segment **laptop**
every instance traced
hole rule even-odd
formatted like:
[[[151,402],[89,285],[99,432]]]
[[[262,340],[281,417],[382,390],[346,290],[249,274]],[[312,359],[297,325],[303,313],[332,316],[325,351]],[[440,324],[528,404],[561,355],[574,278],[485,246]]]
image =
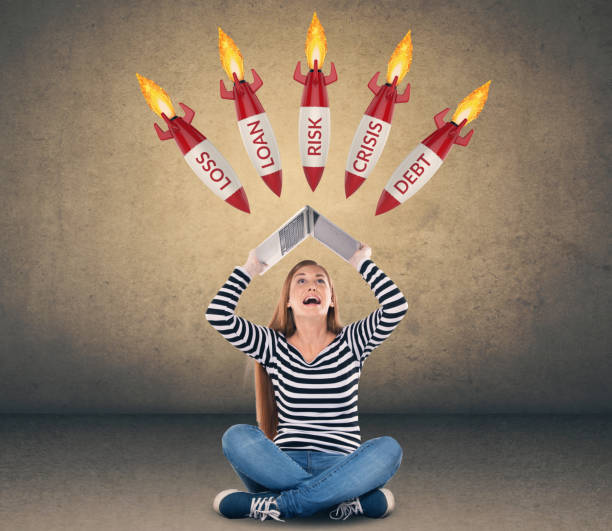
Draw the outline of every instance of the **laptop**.
[[[359,242],[353,238],[329,220],[309,206],[305,206],[300,210],[256,248],[256,255],[259,261],[267,265],[264,272],[279,261],[308,237],[312,236],[345,260],[348,261],[359,247]]]

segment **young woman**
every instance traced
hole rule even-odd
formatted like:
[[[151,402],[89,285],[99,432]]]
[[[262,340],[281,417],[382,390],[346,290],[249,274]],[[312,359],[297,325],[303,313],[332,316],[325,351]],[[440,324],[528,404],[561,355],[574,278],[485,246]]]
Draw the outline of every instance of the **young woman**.
[[[240,296],[254,276],[265,270],[252,249],[244,266],[236,268],[209,305],[206,314],[208,321],[233,345],[256,361],[256,390],[258,426],[236,425],[229,428],[222,438],[223,452],[249,492],[226,490],[217,495],[213,504],[216,511],[227,518],[281,519],[307,516],[323,509],[336,507],[329,516],[337,520],[357,513],[376,518],[386,516],[394,509],[394,499],[390,490],[381,488],[399,468],[402,455],[401,447],[393,438],[384,436],[361,443],[357,404],[358,382],[364,362],[372,351],[386,339],[407,311],[407,303],[399,289],[371,260],[371,249],[362,243],[349,262],[359,271],[378,299],[380,307],[366,318],[345,327],[340,326],[336,295],[327,270],[312,261],[299,262],[287,275],[270,327],[258,326],[234,314]]]

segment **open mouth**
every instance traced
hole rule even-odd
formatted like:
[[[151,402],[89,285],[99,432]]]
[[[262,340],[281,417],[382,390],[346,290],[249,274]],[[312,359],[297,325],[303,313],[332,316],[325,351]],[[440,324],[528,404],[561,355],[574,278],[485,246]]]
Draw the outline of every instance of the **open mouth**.
[[[320,299],[316,296],[310,295],[303,300],[303,304],[305,305],[309,305],[313,304],[317,305],[321,303]]]

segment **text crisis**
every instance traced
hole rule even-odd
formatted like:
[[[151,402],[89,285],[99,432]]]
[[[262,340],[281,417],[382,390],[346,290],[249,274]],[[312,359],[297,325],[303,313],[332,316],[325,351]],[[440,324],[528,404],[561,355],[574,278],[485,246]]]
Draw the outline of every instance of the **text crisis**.
[[[355,171],[360,173],[365,172],[375,147],[378,142],[378,139],[383,129],[383,126],[380,122],[370,121],[366,133],[363,137],[354,161],[352,166]]]

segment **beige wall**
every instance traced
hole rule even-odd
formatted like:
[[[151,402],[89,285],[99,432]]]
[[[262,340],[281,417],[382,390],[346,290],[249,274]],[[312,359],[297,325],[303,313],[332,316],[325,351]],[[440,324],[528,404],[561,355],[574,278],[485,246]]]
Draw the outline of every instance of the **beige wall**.
[[[611,17],[606,2],[491,2],[319,2],[316,7],[328,37],[328,61],[335,61],[340,80],[329,88],[333,137],[326,172],[316,193],[310,192],[300,167],[296,124],[302,87],[291,79],[296,61],[304,61],[303,45],[313,9],[303,2],[263,2],[91,2],[4,2],[0,33],[3,70],[0,202],[0,410],[9,412],[251,412],[253,391],[244,356],[227,345],[202,318],[205,306],[236,263],[243,263],[248,251],[304,204],[310,204],[373,248],[376,261],[400,286],[410,302],[409,314],[387,343],[368,360],[361,384],[361,411],[408,412],[607,412],[611,410],[609,102],[605,45]],[[253,209],[245,215],[215,198],[186,166],[173,142],[159,143],[152,126],[156,119],[142,98],[134,72],[153,78],[173,97],[197,110],[193,124],[208,136],[240,175]],[[259,95],[274,127],[283,161],[284,183],[281,200],[272,194],[255,173],[239,139],[232,102],[219,99],[218,24],[232,36],[241,48],[247,69],[255,67],[265,82]],[[371,96],[365,85],[374,72],[384,69],[394,47],[410,28],[414,45],[411,102],[397,106],[390,138],[374,174],[349,201],[343,194],[344,165],[353,133]],[[468,148],[455,147],[436,176],[404,206],[382,216],[372,216],[380,191],[402,158],[434,128],[432,116],[445,107],[454,108],[465,95],[492,78],[489,101],[473,126],[475,134]],[[263,324],[268,320],[286,270],[300,258],[313,257],[327,265],[337,284],[345,323],[374,310],[376,301],[351,267],[311,240],[251,286],[239,305],[241,315]]]

